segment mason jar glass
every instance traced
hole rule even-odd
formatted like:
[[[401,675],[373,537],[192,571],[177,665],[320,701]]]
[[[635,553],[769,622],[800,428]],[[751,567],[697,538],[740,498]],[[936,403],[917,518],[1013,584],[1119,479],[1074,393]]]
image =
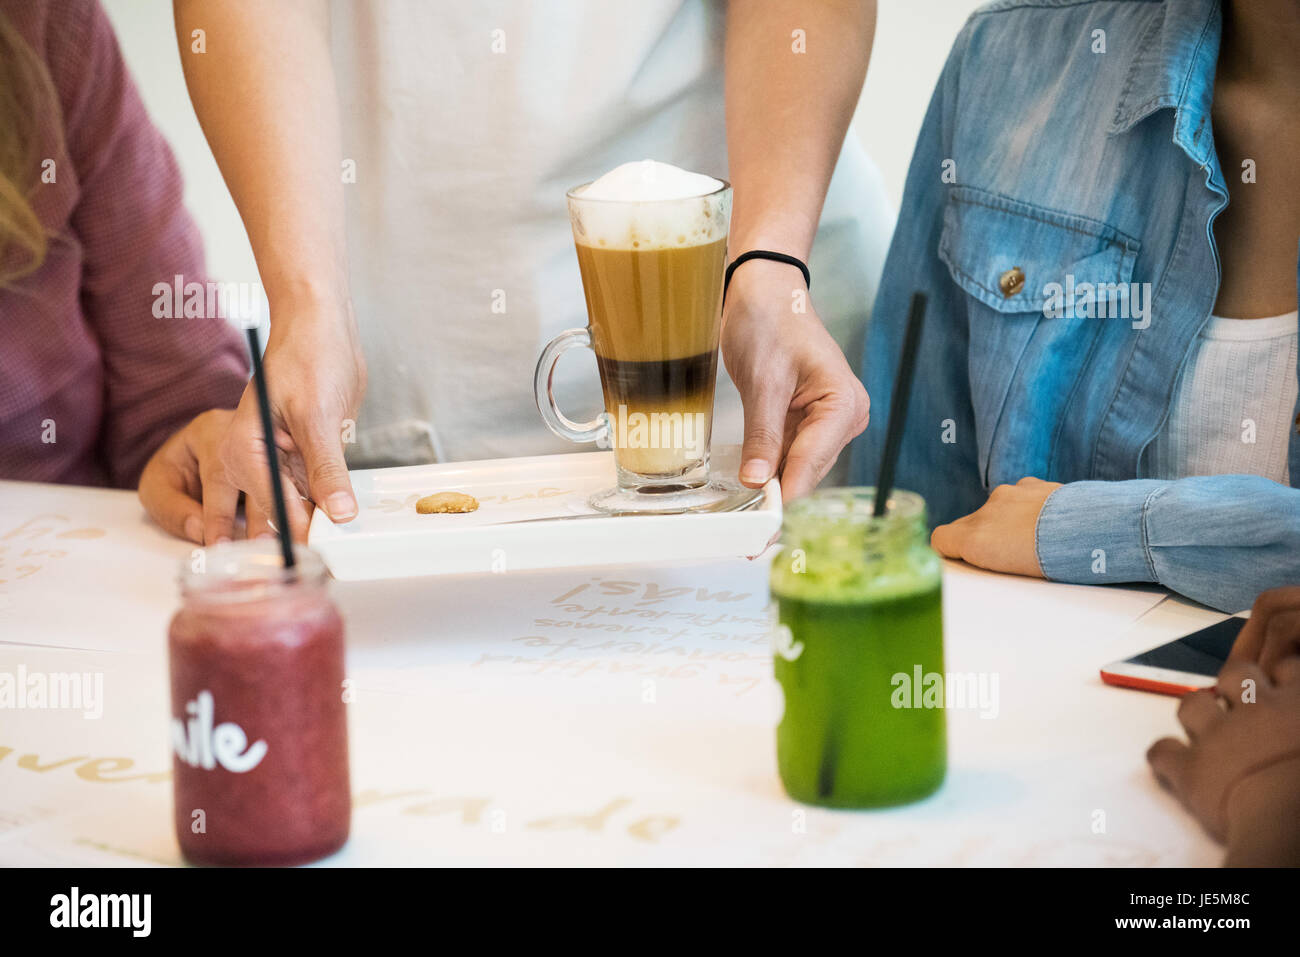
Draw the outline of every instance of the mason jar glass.
[[[946,769],[940,557],[929,547],[925,503],[919,495],[899,490],[891,494],[883,518],[873,518],[874,488],[843,488],[818,491],[789,505],[784,517],[780,549],[771,566],[771,591],[777,607],[773,638],[775,675],[784,695],[784,712],[777,731],[778,766],[784,788],[795,801],[830,807],[867,808],[907,803],[930,794],[941,785]]]
[[[298,547],[294,569],[283,568],[278,541],[263,539],[227,543],[195,551],[180,572],[182,604],[170,624],[169,644],[176,835],[185,858],[199,864],[288,865],[314,860],[340,848],[348,838],[351,811],[344,681],[343,623],[327,591],[325,566],[314,552]]]

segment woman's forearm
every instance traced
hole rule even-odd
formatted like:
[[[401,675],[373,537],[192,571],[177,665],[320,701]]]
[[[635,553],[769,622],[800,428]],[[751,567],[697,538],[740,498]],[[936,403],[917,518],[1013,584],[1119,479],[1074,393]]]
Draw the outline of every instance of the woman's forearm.
[[[338,109],[329,44],[328,6],[325,0],[279,0],[268,4],[231,3],[220,0],[174,0],[175,22],[181,58],[193,106],[245,225],[263,283],[280,325],[296,318],[335,314],[334,306],[347,300],[346,261]]]
[[[734,200],[730,245],[735,253],[754,248],[770,248],[806,259],[811,248],[828,185],[860,93],[869,59],[876,18],[876,0],[822,0],[814,4],[790,0],[729,0],[726,17],[726,126]]]
[[[1300,581],[1300,491],[1251,474],[1190,477],[1172,481],[1146,480],[1073,482],[1054,491],[1043,506],[1037,522],[1036,548],[1042,572],[1048,579],[1081,584],[1156,582],[1230,614],[1249,607],[1259,591]]]

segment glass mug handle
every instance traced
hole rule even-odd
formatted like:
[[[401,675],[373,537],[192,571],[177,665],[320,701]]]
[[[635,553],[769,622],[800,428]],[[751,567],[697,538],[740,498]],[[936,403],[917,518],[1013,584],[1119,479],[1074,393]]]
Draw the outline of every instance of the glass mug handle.
[[[566,330],[549,342],[543,350],[536,365],[534,381],[536,403],[545,423],[555,434],[572,442],[583,443],[601,441],[609,432],[605,413],[585,423],[577,423],[571,420],[560,411],[556,403],[553,391],[553,381],[555,368],[561,355],[569,349],[578,346],[592,348],[589,328]]]

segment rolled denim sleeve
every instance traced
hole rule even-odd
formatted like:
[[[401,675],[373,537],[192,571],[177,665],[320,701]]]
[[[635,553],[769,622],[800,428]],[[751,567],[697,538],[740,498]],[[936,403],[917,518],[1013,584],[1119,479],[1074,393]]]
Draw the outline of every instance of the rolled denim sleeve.
[[[1194,600],[1226,612],[1236,612],[1250,607],[1259,591],[1300,582],[1300,492],[1257,476],[1229,475],[1174,480],[1088,481],[1067,484],[1050,495],[1040,513],[1036,531],[1037,556],[1045,578],[1079,584],[1155,582]]]

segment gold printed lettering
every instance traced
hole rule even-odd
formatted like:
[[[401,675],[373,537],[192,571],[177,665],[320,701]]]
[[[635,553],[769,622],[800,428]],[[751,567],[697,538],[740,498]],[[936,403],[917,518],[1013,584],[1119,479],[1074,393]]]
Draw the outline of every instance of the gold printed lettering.
[[[18,766],[24,769],[43,773],[64,766],[81,762],[88,760],[88,756],[79,756],[70,758],[44,765],[39,765],[39,755],[33,753],[23,755],[18,758]]]
[[[83,779],[90,781],[109,781],[122,780],[118,778],[107,778],[102,775],[106,772],[111,772],[128,770],[134,766],[134,761],[128,758],[99,758],[97,759],[90,759],[76,769],[76,774]],[[113,765],[109,767],[100,767],[109,764]]]
[[[153,782],[168,781],[173,773],[169,771],[113,777],[105,775],[132,769],[136,763],[130,758],[111,757],[90,759],[76,769],[76,774],[85,780],[95,782],[113,783],[143,780]]]
[[[407,808],[403,813],[421,816],[433,816],[444,813],[460,810],[463,824],[475,824],[479,822],[483,812],[492,804],[489,798],[444,798],[434,800]]]
[[[680,818],[672,815],[650,815],[635,822],[628,827],[628,833],[635,837],[655,844],[661,836],[674,829],[680,824]]]
[[[530,822],[525,826],[536,829],[558,830],[562,829],[583,828],[592,831],[601,831],[607,818],[633,802],[627,798],[616,798],[592,815],[562,815]]]
[[[353,804],[354,808],[373,805],[384,801],[397,800],[402,798],[419,796],[429,793],[426,789],[412,790],[387,793],[374,789],[370,789],[356,793],[353,798]]]

